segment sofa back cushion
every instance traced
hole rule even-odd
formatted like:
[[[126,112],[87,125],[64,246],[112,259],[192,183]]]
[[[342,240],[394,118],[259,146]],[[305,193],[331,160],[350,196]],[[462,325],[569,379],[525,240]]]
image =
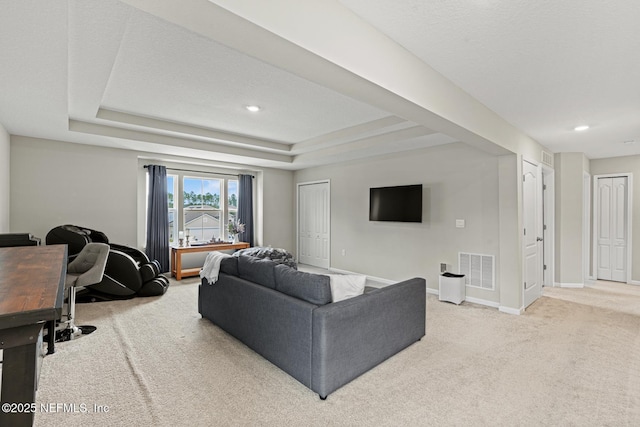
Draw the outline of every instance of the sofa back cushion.
[[[329,276],[301,272],[282,264],[275,266],[275,274],[276,290],[291,296],[308,302],[317,305],[322,305],[332,302],[331,290]]]
[[[277,264],[272,261],[265,259],[261,259],[250,256],[244,256],[242,255],[238,257],[237,269],[239,277],[272,289],[276,289],[275,280],[274,268]]]
[[[220,272],[232,275],[237,276],[239,275],[238,270],[238,257],[226,257],[221,260],[220,267]]]

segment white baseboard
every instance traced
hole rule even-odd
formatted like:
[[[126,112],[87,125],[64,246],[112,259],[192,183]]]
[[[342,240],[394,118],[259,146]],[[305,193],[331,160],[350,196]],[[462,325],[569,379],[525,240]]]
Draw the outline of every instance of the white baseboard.
[[[498,309],[501,312],[514,315],[520,315],[524,312],[524,308],[516,309],[509,307],[503,306],[499,306]]]
[[[466,296],[464,301],[468,301],[468,302],[482,305],[487,306],[494,308],[498,308],[500,307],[499,303],[491,301],[473,297]]]
[[[498,308],[500,307],[498,303],[491,301],[473,297],[465,296],[465,301],[494,308]],[[427,288],[427,293],[439,296],[439,289],[437,289]]]
[[[629,283],[629,284],[634,285],[640,286],[640,281],[632,280]]]
[[[584,288],[584,283],[561,283],[558,282],[554,283],[555,288],[556,287],[567,288]]]

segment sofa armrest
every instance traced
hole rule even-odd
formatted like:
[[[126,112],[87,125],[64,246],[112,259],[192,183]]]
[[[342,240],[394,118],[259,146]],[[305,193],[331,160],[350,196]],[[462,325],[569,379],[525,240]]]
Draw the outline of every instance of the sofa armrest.
[[[424,278],[413,278],[346,300],[318,307],[313,312],[312,389],[318,393],[322,398],[425,336],[426,282]]]

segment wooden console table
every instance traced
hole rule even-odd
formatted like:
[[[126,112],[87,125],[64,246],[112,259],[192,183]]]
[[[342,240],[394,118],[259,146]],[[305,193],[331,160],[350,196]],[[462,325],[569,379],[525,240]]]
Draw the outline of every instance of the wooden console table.
[[[242,242],[238,243],[226,243],[202,245],[190,246],[183,247],[171,246],[171,273],[177,280],[181,280],[184,277],[198,276],[202,267],[186,269],[182,269],[182,255],[186,253],[208,252],[215,251],[244,249],[250,247],[249,243]]]
[[[34,406],[36,393],[40,363],[42,359],[42,335],[43,327],[47,321],[53,321],[61,317],[63,303],[67,261],[67,245],[49,245],[0,248],[0,347],[3,351],[0,422],[0,426],[31,426],[34,418]]]

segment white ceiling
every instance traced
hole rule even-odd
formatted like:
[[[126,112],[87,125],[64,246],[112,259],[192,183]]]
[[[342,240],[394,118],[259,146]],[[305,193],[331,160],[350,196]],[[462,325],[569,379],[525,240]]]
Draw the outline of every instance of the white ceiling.
[[[598,0],[545,2],[483,0],[413,1],[373,0],[311,1],[303,4],[286,0],[274,0],[270,8],[290,13],[272,13],[283,29],[270,28],[267,14],[249,1],[161,0],[71,0],[67,2],[0,0],[0,121],[11,134],[130,149],[168,156],[194,157],[210,161],[294,169],[443,144],[459,140],[472,144],[478,139],[465,123],[455,121],[435,109],[400,95],[406,82],[383,84],[371,77],[372,69],[344,66],[367,56],[379,61],[375,71],[395,78],[406,71],[393,61],[408,53],[426,69],[423,86],[418,78],[415,93],[423,93],[433,68],[446,78],[440,88],[426,90],[444,106],[448,89],[453,109],[472,114],[485,105],[504,121],[553,151],[585,152],[590,158],[640,154],[640,41],[632,31],[640,15],[640,1],[617,1],[614,6]],[[311,17],[331,12],[334,23],[335,32],[308,29],[310,44],[303,46],[299,34],[307,29],[301,22],[291,23],[295,8],[306,7]],[[329,44],[359,46],[335,61],[319,49]],[[264,108],[260,113],[250,113],[243,108],[254,103]],[[592,129],[579,134],[573,127],[586,122]],[[351,33],[339,33],[341,20]],[[364,20],[357,30],[353,19]],[[636,139],[638,144],[623,144]]]

